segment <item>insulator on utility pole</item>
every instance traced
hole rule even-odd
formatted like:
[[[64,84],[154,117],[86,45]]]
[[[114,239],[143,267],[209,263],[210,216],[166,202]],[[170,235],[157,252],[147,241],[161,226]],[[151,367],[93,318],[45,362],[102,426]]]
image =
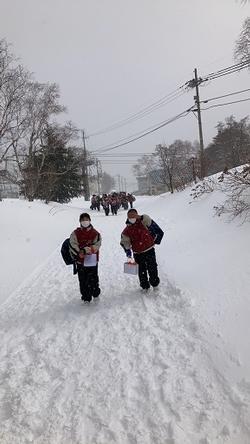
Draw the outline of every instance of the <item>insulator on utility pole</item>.
[[[195,103],[197,107],[197,111],[198,123],[199,133],[200,153],[200,172],[201,178],[204,178],[206,174],[205,161],[204,148],[203,133],[202,128],[201,113],[200,104],[199,91],[199,87],[200,79],[198,79],[197,69],[195,68],[194,72],[195,76],[195,83],[194,81],[196,92],[196,96],[194,97]]]

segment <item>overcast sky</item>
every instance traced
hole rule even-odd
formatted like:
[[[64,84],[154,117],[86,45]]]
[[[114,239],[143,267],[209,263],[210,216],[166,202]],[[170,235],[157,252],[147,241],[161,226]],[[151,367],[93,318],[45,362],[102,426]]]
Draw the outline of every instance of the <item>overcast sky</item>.
[[[68,109],[65,120],[72,120],[78,128],[84,128],[87,134],[91,134],[133,114],[177,88],[193,77],[193,70],[196,66],[201,76],[231,65],[233,61],[233,48],[245,18],[250,15],[250,3],[243,7],[235,0],[0,0],[0,38],[6,38],[13,46],[13,51],[40,82],[56,82],[60,85],[61,101]],[[108,133],[88,138],[87,143],[88,149],[95,150],[148,128],[183,111],[192,105],[194,92],[192,91],[141,119]],[[193,141],[198,138],[197,119],[191,114],[153,134],[109,153],[114,154],[122,152],[153,152],[156,144],[173,142],[177,138]],[[206,111],[202,115],[205,146],[209,143],[214,135],[216,123],[233,113],[239,119],[249,114],[250,101]],[[243,72],[218,79],[201,88],[201,100],[250,87],[249,72]],[[124,159],[124,166],[111,159],[108,165],[106,159],[102,168],[112,174],[125,176],[134,189],[130,161]],[[246,92],[243,98],[250,97]]]

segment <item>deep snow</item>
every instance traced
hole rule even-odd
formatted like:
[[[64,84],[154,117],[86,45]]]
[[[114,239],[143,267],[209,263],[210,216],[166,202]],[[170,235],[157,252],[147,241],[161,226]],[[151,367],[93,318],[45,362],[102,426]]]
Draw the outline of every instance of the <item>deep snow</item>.
[[[250,361],[249,246],[249,224],[240,225],[236,220],[230,224],[213,216],[212,206],[224,197],[218,192],[205,196],[190,205],[189,190],[178,194],[138,198],[136,208],[141,212],[151,215],[165,231],[165,237],[157,252],[161,284],[159,291],[144,295],[140,291],[136,277],[123,275],[124,254],[119,245],[120,233],[125,223],[125,214],[122,210],[116,217],[93,213],[93,224],[103,235],[100,263],[100,279],[102,291],[100,302],[87,307],[80,302],[77,278],[72,275],[71,267],[65,267],[59,255],[60,244],[77,225],[79,213],[89,206],[80,199],[75,200],[69,205],[45,204],[11,200],[0,201],[1,223],[1,304],[0,397],[0,442],[6,444],[32,443],[39,444],[136,444],[208,444],[213,443],[250,444]]]

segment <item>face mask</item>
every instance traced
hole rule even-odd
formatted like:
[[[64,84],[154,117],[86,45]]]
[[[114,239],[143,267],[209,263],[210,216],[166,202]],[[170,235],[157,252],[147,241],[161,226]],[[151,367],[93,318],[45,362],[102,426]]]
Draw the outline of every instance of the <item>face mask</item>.
[[[137,219],[135,218],[131,218],[127,220],[132,224],[134,224],[135,223]]]
[[[85,228],[89,227],[90,223],[90,221],[82,221],[81,224],[81,226]]]

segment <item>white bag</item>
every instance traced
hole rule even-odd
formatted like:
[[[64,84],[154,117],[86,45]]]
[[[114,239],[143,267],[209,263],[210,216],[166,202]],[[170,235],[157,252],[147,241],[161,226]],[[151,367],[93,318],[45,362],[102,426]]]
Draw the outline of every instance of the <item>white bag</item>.
[[[138,275],[138,264],[134,262],[133,263],[127,262],[125,262],[124,265],[124,273],[132,275]]]
[[[84,267],[89,267],[98,265],[97,264],[97,254],[92,254],[84,256]]]

